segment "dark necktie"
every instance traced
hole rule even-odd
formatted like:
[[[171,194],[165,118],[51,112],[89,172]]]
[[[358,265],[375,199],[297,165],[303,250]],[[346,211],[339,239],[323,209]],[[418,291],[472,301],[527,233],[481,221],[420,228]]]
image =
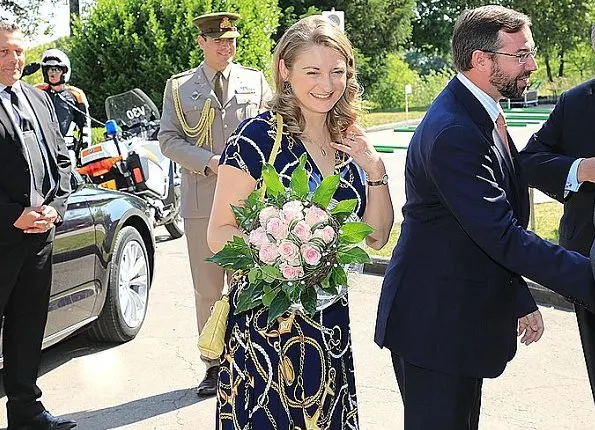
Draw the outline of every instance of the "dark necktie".
[[[14,109],[17,113],[19,117],[19,126],[23,134],[23,140],[28,152],[31,165],[31,169],[35,188],[43,197],[49,192],[50,186],[50,180],[46,170],[46,166],[39,142],[33,126],[33,119],[28,115],[26,110],[21,104],[15,92],[13,91],[11,86],[7,86],[5,90],[10,96],[11,103]]]
[[[223,104],[223,75],[220,71],[215,74],[214,80],[213,78],[214,88],[214,92],[221,104]]]

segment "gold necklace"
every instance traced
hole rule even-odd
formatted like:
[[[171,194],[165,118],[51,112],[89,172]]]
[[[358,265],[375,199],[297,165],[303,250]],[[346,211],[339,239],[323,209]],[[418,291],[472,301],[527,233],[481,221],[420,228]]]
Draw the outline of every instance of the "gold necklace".
[[[327,156],[327,151],[325,150],[325,146],[329,145],[328,144],[327,140],[325,138],[323,145],[317,145],[319,148],[322,156],[325,157]],[[308,136],[304,136],[306,141],[307,141],[311,144],[312,144],[316,145],[312,139]]]

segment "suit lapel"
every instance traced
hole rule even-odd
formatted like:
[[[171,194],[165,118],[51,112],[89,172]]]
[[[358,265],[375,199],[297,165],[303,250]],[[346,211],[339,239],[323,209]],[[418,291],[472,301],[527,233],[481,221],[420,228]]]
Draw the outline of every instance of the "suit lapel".
[[[11,114],[5,110],[4,103],[0,103],[0,122],[2,123],[14,145],[18,147],[19,152],[25,157],[25,154],[23,144],[21,137],[16,128],[11,118]]]

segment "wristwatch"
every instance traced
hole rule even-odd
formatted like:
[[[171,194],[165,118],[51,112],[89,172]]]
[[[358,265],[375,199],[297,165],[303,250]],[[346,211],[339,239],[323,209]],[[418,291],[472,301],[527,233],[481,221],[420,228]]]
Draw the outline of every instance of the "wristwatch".
[[[386,174],[384,174],[382,178],[379,180],[373,181],[367,180],[368,187],[369,186],[378,186],[387,185],[388,183],[388,175]]]

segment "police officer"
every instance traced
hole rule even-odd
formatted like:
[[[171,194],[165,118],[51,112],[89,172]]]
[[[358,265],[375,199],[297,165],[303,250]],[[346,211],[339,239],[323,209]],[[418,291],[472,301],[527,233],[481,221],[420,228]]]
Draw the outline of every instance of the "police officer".
[[[81,89],[67,84],[71,74],[70,60],[65,53],[57,49],[49,49],[43,53],[41,60],[41,66],[44,82],[35,86],[48,93],[52,101],[57,114],[61,133],[64,138],[71,156],[73,164],[78,164],[80,150],[91,145],[91,121],[89,113],[89,107],[86,96]],[[78,130],[78,138],[74,136],[74,130]]]
[[[204,54],[204,61],[196,68],[171,77],[166,84],[160,130],[158,137],[163,154],[182,166],[181,214],[184,222],[194,289],[197,321],[199,333],[209,316],[211,307],[222,294],[225,272],[217,265],[203,261],[211,255],[206,240],[206,233],[213,200],[219,159],[227,139],[242,120],[255,116],[262,110],[272,94],[262,72],[232,62],[236,52],[236,39],[239,35],[236,25],[239,15],[232,13],[211,13],[197,17],[192,21],[200,30],[197,41]],[[204,360],[207,369],[205,377],[198,387],[197,394],[203,396],[216,394],[219,360]]]

